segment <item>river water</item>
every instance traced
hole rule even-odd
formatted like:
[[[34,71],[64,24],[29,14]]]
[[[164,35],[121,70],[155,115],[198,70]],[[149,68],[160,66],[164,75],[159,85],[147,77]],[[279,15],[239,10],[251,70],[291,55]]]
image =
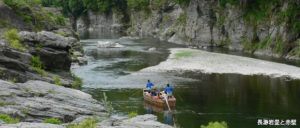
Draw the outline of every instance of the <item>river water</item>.
[[[251,76],[247,75],[229,74],[205,74],[197,72],[168,72],[162,73],[140,72],[140,70],[147,67],[154,66],[167,59],[169,53],[168,48],[185,47],[180,45],[164,42],[154,39],[141,39],[122,38],[118,39],[89,39],[81,41],[88,58],[88,64],[71,71],[83,79],[84,85],[82,90],[92,95],[95,99],[99,100],[103,99],[103,93],[105,92],[108,98],[113,104],[114,110],[113,114],[120,115],[126,115],[131,112],[136,112],[139,114],[145,114],[150,113],[158,116],[158,121],[177,127],[188,128],[198,128],[202,125],[206,125],[212,121],[226,121],[230,128],[249,128],[262,127],[257,125],[258,119],[279,120],[295,119],[300,122],[300,80],[287,80],[283,78],[272,78],[265,76],[257,75]],[[175,87],[174,95],[177,99],[176,108],[170,112],[166,111],[166,108],[160,108],[144,103],[142,95],[142,89],[145,85],[148,78],[152,81],[157,89],[162,89],[168,83]],[[291,62],[280,59],[274,59],[267,57],[258,57],[247,54],[220,49],[214,50],[210,49],[209,51],[253,57],[284,63],[299,65],[297,62]],[[125,46],[124,48],[97,48],[97,42],[117,42]],[[290,126],[276,126],[279,127],[292,127]],[[149,50],[149,48],[154,48],[157,50]]]

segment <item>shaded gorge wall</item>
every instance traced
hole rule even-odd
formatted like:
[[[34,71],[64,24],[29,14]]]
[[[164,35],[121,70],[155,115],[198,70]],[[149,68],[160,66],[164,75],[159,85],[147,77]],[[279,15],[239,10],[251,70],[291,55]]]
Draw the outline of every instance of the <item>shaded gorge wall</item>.
[[[300,26],[299,19],[299,0],[288,0],[284,1],[280,0],[269,0],[265,1],[261,0],[244,0],[240,1],[234,0],[214,0],[210,1],[202,0],[190,0],[190,2],[185,4],[179,4],[171,0],[150,0],[148,5],[142,9],[128,6],[127,10],[122,10],[124,13],[113,11],[109,13],[98,13],[90,11],[85,15],[81,16],[77,21],[77,30],[81,35],[88,36],[92,38],[105,36],[109,35],[118,36],[126,34],[133,36],[145,37],[149,36],[176,43],[199,47],[206,47],[210,46],[225,47],[232,49],[242,50],[253,53],[280,57],[281,56],[291,59],[295,59],[299,58],[300,51],[299,44],[299,30]]]

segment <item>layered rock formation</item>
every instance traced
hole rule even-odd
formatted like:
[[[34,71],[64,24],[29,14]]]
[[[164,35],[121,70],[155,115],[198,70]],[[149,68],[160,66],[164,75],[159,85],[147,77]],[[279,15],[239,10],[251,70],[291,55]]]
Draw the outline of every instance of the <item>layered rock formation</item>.
[[[283,55],[291,59],[295,57],[295,51],[299,45],[296,41],[299,37],[299,28],[297,31],[297,24],[300,20],[300,15],[293,15],[300,11],[294,8],[300,5],[299,0],[295,1],[291,1],[289,0],[281,2],[276,1],[272,2],[265,2],[262,9],[261,9],[258,4],[255,11],[252,6],[260,3],[256,1],[246,0],[229,2],[225,0],[213,0],[209,1],[205,0],[192,0],[186,5],[180,5],[173,2],[173,0],[161,0],[158,4],[156,0],[150,0],[150,4],[149,6],[152,12],[132,10],[129,11],[130,21],[129,23],[123,23],[118,19],[125,17],[115,12],[109,15],[100,14],[96,15],[94,13],[90,12],[78,20],[77,25],[78,32],[83,33],[110,33],[114,34],[116,32],[127,33],[128,35],[141,36],[149,36],[172,42],[193,46],[200,47],[215,46],[248,51],[256,53],[262,53],[261,51],[268,55],[272,55],[276,56]],[[121,32],[118,27],[117,29],[113,26],[124,26]],[[103,22],[103,17],[105,17],[107,22]],[[94,26],[106,26],[99,28]]]
[[[29,80],[41,80],[54,83],[52,79],[55,77],[61,77],[63,85],[67,86],[71,86],[73,80],[72,80],[71,76],[67,74],[70,69],[72,61],[72,54],[73,54],[70,50],[74,47],[79,45],[80,47],[79,41],[74,38],[70,37],[64,37],[51,32],[44,31],[40,32],[34,32],[22,31],[17,35],[24,40],[22,43],[27,48],[24,52],[10,47],[6,44],[10,43],[4,40],[6,42],[0,48],[0,62],[1,66],[0,68],[3,73],[1,76],[2,79],[11,80],[15,79],[15,82],[25,82]],[[40,73],[33,67],[32,62],[33,57],[38,57],[43,67],[42,67],[45,72],[45,76]],[[81,56],[75,56],[78,57],[72,62],[78,62],[80,58],[84,57],[82,53]],[[81,64],[86,63],[84,62],[80,62]]]
[[[156,121],[157,117],[153,115],[141,115],[133,118],[123,117],[116,116],[108,117],[109,115],[101,103],[93,99],[92,99],[91,95],[85,93],[78,90],[67,88],[60,86],[41,81],[29,81],[25,83],[12,83],[5,81],[0,80],[0,100],[1,104],[0,111],[1,114],[6,114],[16,118],[20,119],[21,122],[16,124],[7,124],[0,120],[0,128],[66,128],[66,126],[73,124],[79,124],[85,121],[85,119],[97,119],[101,121],[95,125],[100,128],[168,128],[172,127],[167,125]],[[45,119],[49,119],[51,118],[56,118],[62,121],[65,124],[59,125],[42,123]]]
[[[123,15],[116,13],[111,14],[107,15],[106,14],[100,15],[97,13],[90,11],[89,11],[87,15],[89,16],[83,16],[77,20],[76,26],[78,34],[79,32],[82,37],[96,38],[101,37],[118,37],[122,35],[122,28],[123,26],[122,21]]]
[[[29,24],[25,22],[23,18],[15,13],[12,8],[11,8],[5,4],[2,4],[0,1],[0,14],[1,12],[0,17],[1,21],[5,21],[10,24],[11,24],[12,27],[21,29],[22,30],[33,30],[33,29]]]
[[[71,64],[76,65],[82,65],[88,63],[84,55],[83,50],[76,35],[73,30],[71,30],[70,24],[62,25],[54,21],[55,18],[45,14],[49,14],[51,10],[58,15],[60,15],[58,9],[48,8],[48,12],[39,6],[32,6],[32,8],[26,7],[10,6],[0,3],[1,14],[0,19],[1,23],[0,28],[1,35],[0,36],[0,79],[9,80],[16,82],[25,82],[29,80],[40,80],[55,83],[54,78],[58,79],[55,84],[60,84],[66,86],[71,87],[74,80],[75,80],[69,72],[70,70]],[[21,45],[13,47],[12,45],[13,41],[9,41],[10,36],[17,36],[16,39]],[[38,68],[33,66],[32,61],[34,58],[38,58],[40,62],[40,67]],[[13,29],[21,31],[16,35],[10,34],[9,36],[4,34]],[[35,20],[26,20],[24,15],[30,16]],[[33,32],[33,30],[37,31],[38,27],[43,28],[45,31]],[[41,16],[39,15],[44,15],[44,18],[36,18]],[[22,15],[19,15],[20,11],[22,11]],[[22,50],[18,49],[17,47],[21,48]]]
[[[82,116],[95,116],[104,117],[109,116],[107,112],[104,108],[101,103],[93,99],[92,99],[91,95],[85,93],[78,90],[67,88],[60,86],[41,81],[29,81],[25,83],[12,83],[0,80],[0,88],[1,86],[0,95],[0,99],[3,105],[0,109],[0,113],[10,115],[18,118],[22,121],[29,122],[42,122],[46,119],[51,118],[55,118],[59,119],[63,122],[70,122]]]
[[[7,128],[65,128],[70,124],[75,124],[82,123],[87,118],[101,120],[106,122],[97,124],[96,127],[114,127],[118,124],[118,127],[159,127],[164,128],[169,126],[157,122],[155,116],[151,115],[140,116],[130,119],[123,117],[118,118],[114,117],[109,118],[109,114],[102,104],[102,103],[95,100],[90,95],[80,91],[65,87],[79,88],[81,82],[70,73],[71,66],[75,67],[79,65],[83,65],[87,63],[83,50],[79,42],[79,37],[72,29],[67,18],[66,26],[54,20],[55,16],[50,17],[49,14],[53,13],[57,15],[61,15],[57,9],[53,8],[43,8],[38,5],[32,5],[32,7],[11,5],[9,6],[0,1],[0,70],[0,86],[0,112],[1,116],[5,115],[20,119],[20,123],[12,124],[7,124],[5,120],[0,120],[0,127]],[[61,120],[63,124],[61,125],[42,123],[45,119],[55,118]],[[104,27],[104,31],[107,26],[94,26],[100,28]],[[114,29],[121,29],[120,26],[115,26]],[[110,23],[111,21],[107,20],[102,22]]]

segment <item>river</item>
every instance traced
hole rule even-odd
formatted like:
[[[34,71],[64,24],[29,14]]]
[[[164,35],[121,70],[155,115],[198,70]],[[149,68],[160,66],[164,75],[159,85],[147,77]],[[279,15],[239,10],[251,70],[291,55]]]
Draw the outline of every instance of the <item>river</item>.
[[[258,75],[220,74],[211,73],[207,74],[196,72],[163,72],[159,73],[151,72],[140,72],[141,69],[157,65],[167,59],[169,54],[168,48],[182,48],[183,46],[148,38],[144,39],[121,38],[119,39],[87,39],[81,41],[88,58],[88,64],[72,70],[72,72],[83,79],[84,84],[82,90],[92,95],[95,99],[99,100],[103,99],[103,92],[105,92],[108,98],[113,104],[114,110],[113,114],[120,115],[125,115],[131,112],[136,112],[140,114],[150,113],[158,116],[158,121],[177,127],[188,128],[198,128],[202,125],[206,125],[212,121],[227,121],[229,128],[252,128],[259,127],[257,124],[258,119],[284,120],[291,119],[296,119],[300,122],[300,80],[294,80],[279,78],[271,78],[267,76]],[[148,78],[152,81],[157,89],[163,89],[168,82],[175,87],[174,95],[177,98],[176,109],[170,112],[143,102],[142,89],[145,85]],[[239,56],[246,56],[299,66],[299,63],[286,60],[260,56],[254,56],[239,52],[234,52],[222,49],[208,49],[207,51],[238,55]],[[97,41],[104,42],[118,42],[126,47],[123,48],[97,48]],[[155,50],[149,50],[149,48],[155,48]]]

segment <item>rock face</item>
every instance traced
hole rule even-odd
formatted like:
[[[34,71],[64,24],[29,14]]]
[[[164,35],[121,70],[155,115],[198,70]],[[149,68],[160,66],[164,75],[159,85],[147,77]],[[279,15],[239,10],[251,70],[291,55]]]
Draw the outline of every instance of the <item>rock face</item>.
[[[39,123],[35,123],[21,122],[22,123],[12,124],[8,124],[0,125],[0,128],[65,128],[64,126],[52,124]]]
[[[12,80],[14,79],[18,82],[25,82],[29,80],[41,80],[49,82],[54,83],[53,78],[58,77],[61,79],[61,83],[65,86],[71,86],[72,81],[73,81],[70,75],[68,75],[71,65],[71,63],[78,63],[82,65],[87,63],[87,61],[82,50],[81,45],[78,40],[72,37],[66,37],[47,31],[36,32],[20,31],[18,37],[23,39],[22,44],[27,47],[25,51],[19,51],[13,48],[6,46],[10,43],[5,40],[0,40],[0,42],[4,42],[0,49],[0,79]],[[44,76],[32,67],[31,61],[33,58],[38,56],[46,75]]]
[[[19,36],[20,37],[24,39],[24,44],[28,44],[30,46],[34,47],[38,45],[40,45],[39,49],[36,48],[28,51],[35,56],[40,56],[40,58],[44,65],[50,70],[56,69],[61,70],[69,70],[71,63],[71,59],[69,56],[69,48],[70,50],[72,42],[77,42],[77,40],[73,38],[69,37],[64,37],[51,32],[44,31],[36,33],[32,32],[23,31],[18,34]]]
[[[10,6],[6,5],[2,2],[0,2],[0,34],[0,58],[0,79],[16,81],[17,82],[25,82],[29,80],[40,80],[48,82],[55,83],[53,79],[56,78],[60,78],[60,82],[62,85],[70,87],[74,78],[69,74],[71,64],[75,64],[82,65],[87,63],[87,59],[85,58],[83,49],[78,39],[79,38],[75,32],[71,30],[71,25],[62,23],[48,13],[54,13],[58,16],[61,15],[59,9],[49,8],[45,9],[38,5],[24,6]],[[18,50],[11,46],[12,42],[7,41],[4,33],[8,32],[12,28],[22,32],[18,32],[18,41],[19,41],[23,50]],[[31,62],[34,57],[38,57],[42,65],[41,68],[45,71],[38,70],[32,66]],[[39,32],[31,32],[33,31],[41,31]]]
[[[26,23],[21,16],[17,15],[13,10],[13,9],[8,6],[4,4],[1,4],[0,2],[0,22],[1,20],[3,24],[3,21],[6,21],[7,25],[8,24],[13,26],[11,27],[18,28],[21,30],[33,30],[33,28],[29,25],[31,24]]]
[[[183,44],[196,47],[206,47],[210,46],[227,47],[231,49],[244,50],[252,52],[266,51],[269,53],[280,53],[281,55],[285,55],[300,45],[294,42],[299,38],[299,32],[290,26],[289,20],[284,19],[279,15],[284,13],[289,8],[291,9],[293,5],[299,6],[300,2],[290,1],[285,1],[279,4],[277,3],[265,3],[268,9],[274,9],[268,14],[264,12],[265,18],[259,19],[251,19],[251,16],[245,17],[249,5],[254,1],[246,0],[241,1],[234,4],[226,3],[222,5],[223,0],[190,0],[187,6],[175,4],[172,0],[162,0],[163,5],[156,8],[153,0],[150,1],[151,16],[147,16],[144,11],[131,10],[129,14],[130,20],[130,26],[126,27],[126,24],[122,24],[125,32],[129,35],[144,37],[150,36],[171,42]],[[97,18],[94,17],[103,17],[103,15],[99,14],[95,16],[90,15],[91,11],[88,17],[86,17],[93,25],[102,26],[109,26],[109,28],[104,27],[100,29],[93,27],[93,31],[97,31],[99,33],[104,33],[104,31],[109,31],[116,22],[103,22]],[[78,27],[79,33],[86,32],[90,32],[90,29],[82,29],[85,25],[81,22],[87,19],[82,18],[78,20],[82,27]],[[123,17],[121,16],[110,15],[108,19],[112,21]],[[300,15],[297,15],[298,23],[300,19]]]
[[[0,80],[0,88],[1,86],[0,95],[0,99],[4,104],[4,106],[0,107],[0,113],[7,114],[21,119],[21,121],[30,122],[41,122],[49,118],[57,118],[65,122],[70,122],[82,116],[95,116],[104,117],[108,115],[107,112],[101,104],[101,103],[93,99],[92,99],[91,95],[85,93],[78,90],[76,90],[40,81],[29,81],[25,83],[12,83]]]
[[[100,15],[91,11],[89,11],[87,16],[83,16],[78,19],[76,25],[77,23],[77,32],[83,37],[97,38],[98,37],[117,37],[121,35],[122,35],[123,31],[122,30],[123,25],[121,19],[122,21],[123,16],[119,14],[115,13],[110,14],[108,15],[104,14]]]

